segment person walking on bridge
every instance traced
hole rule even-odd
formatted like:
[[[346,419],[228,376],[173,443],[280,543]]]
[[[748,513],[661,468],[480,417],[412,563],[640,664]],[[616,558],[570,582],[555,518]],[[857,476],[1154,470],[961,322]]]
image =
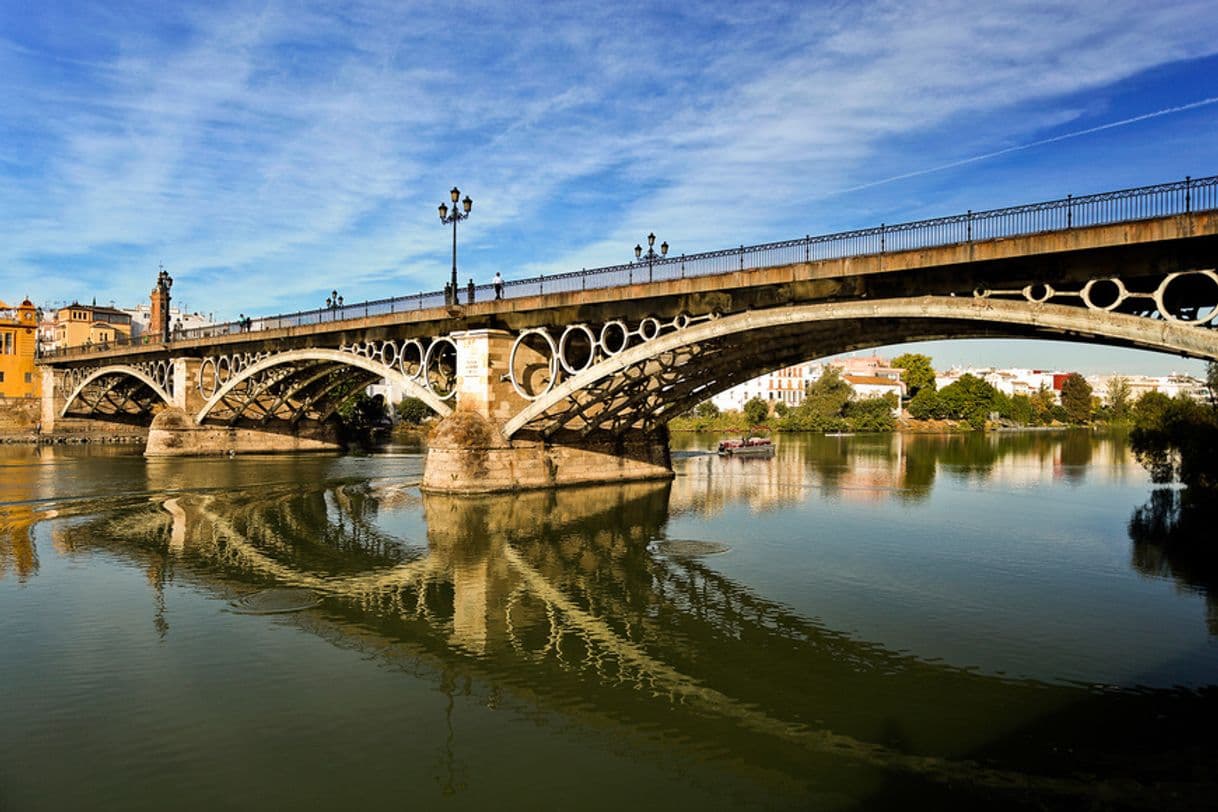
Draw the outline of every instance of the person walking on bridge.
[[[492,281],[496,300],[502,299],[504,281],[499,272],[497,271]]]

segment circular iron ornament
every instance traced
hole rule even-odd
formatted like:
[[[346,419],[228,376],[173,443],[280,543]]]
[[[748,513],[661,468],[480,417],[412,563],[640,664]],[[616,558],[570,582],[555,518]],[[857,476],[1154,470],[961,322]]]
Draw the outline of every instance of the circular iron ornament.
[[[456,380],[457,373],[455,360],[457,352],[455,341],[445,337],[434,340],[427,349],[421,369],[423,373],[423,385],[430,391],[442,400],[448,400],[455,397],[457,391]],[[432,385],[431,377],[432,365],[437,360],[440,348],[445,345],[451,347],[454,359],[453,382],[452,388],[444,395]]]
[[[1089,280],[1081,290],[1080,295],[1084,303],[1089,309],[1109,312],[1117,308],[1129,297],[1129,293],[1122,281],[1116,277]],[[1106,286],[1111,285],[1115,287],[1116,291],[1112,301],[1106,306],[1096,302],[1094,298],[1096,294],[1096,286]]]
[[[1195,320],[1182,318],[1169,310],[1166,305],[1165,298],[1170,285],[1177,279],[1191,276],[1202,276],[1212,281],[1218,288],[1218,273],[1211,269],[1200,271],[1186,271],[1169,273],[1161,282],[1153,295],[1153,299],[1160,315],[1164,320],[1179,324],[1194,325],[1204,325],[1213,323],[1218,315],[1218,307],[1213,308],[1209,314],[1204,317]]]
[[[640,321],[637,332],[644,342],[648,342],[653,340],[659,336],[661,332],[661,324],[658,319],[651,317],[646,317]]]
[[[622,352],[628,347],[629,343],[630,333],[625,323],[620,320],[612,320],[605,323],[602,327],[600,332],[599,343],[602,350],[606,355],[612,357]],[[621,337],[619,346],[615,349],[611,348],[608,338],[611,330],[616,330],[620,332]]]
[[[595,333],[585,324],[570,325],[565,329],[558,343],[558,357],[563,370],[572,375],[577,374],[587,369],[595,363],[599,346]],[[568,361],[569,340],[575,335],[584,335],[588,344],[588,354],[587,358],[582,366],[578,367]]]
[[[977,288],[973,290],[973,295],[975,299],[983,299],[990,298],[992,292],[990,289],[982,288]]]
[[[377,360],[384,365],[391,368],[396,367],[399,359],[399,350],[396,341],[391,340],[383,342],[378,351],[377,356]]]
[[[1022,290],[1022,294],[1028,301],[1039,304],[1047,302],[1055,295],[1055,291],[1051,285],[1045,284],[1035,284],[1026,286]]]
[[[678,330],[684,330],[691,324],[691,318],[689,314],[685,312],[681,312],[673,319],[672,324],[673,327]]]
[[[216,372],[216,361],[211,357],[205,357],[201,363],[198,371],[197,380],[197,388],[201,396],[206,399],[210,399],[216,392],[219,384]]]
[[[410,380],[418,380],[423,373],[427,351],[419,339],[409,339],[403,343],[399,355],[397,365],[400,372]]]
[[[523,398],[530,401],[535,400],[549,393],[556,384],[559,361],[559,350],[552,337],[544,328],[531,328],[520,333],[513,344],[509,357],[509,378],[516,392]],[[548,361],[549,377],[545,389],[535,394],[528,394],[517,379],[515,373],[515,362],[519,348],[530,335],[539,335],[543,337],[551,354]]]

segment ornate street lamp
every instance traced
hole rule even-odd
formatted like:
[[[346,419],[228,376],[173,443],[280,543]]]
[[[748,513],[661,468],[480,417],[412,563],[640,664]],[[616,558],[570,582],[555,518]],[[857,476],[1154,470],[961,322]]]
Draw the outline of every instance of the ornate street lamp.
[[[451,199],[453,206],[450,214],[448,206],[444,203],[440,204],[438,208],[440,220],[444,224],[452,223],[453,230],[451,283],[446,287],[446,303],[453,306],[457,305],[458,297],[456,256],[457,236],[457,223],[468,218],[474,201],[467,195],[461,201],[459,189],[454,186],[450,192]],[[459,201],[463,208],[463,213],[457,206]]]
[[[668,251],[669,246],[666,241],[661,244],[659,254],[654,249],[656,237],[654,233],[650,233],[647,238],[648,242],[648,248],[645,255],[641,245],[636,244],[634,251],[635,253],[636,261],[646,260],[648,265],[648,281],[652,282],[652,271],[655,260],[665,257]]]

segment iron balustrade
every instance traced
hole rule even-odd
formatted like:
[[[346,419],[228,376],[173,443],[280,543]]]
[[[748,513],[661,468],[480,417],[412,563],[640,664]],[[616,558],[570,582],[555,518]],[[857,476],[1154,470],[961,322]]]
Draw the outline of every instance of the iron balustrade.
[[[1002,208],[816,236],[656,259],[650,263],[653,283],[790,264],[857,257],[1068,230],[1072,228],[1117,224],[1218,209],[1218,175],[1161,184]],[[447,306],[443,289],[390,298],[251,319],[249,331],[236,322],[172,331],[171,342],[329,323]],[[634,262],[559,274],[504,281],[503,299],[610,288],[647,282],[646,263]],[[64,352],[161,343],[141,338],[43,352],[41,357],[54,357]],[[495,299],[492,284],[475,285],[475,302]],[[468,287],[464,287],[459,298],[468,298]]]

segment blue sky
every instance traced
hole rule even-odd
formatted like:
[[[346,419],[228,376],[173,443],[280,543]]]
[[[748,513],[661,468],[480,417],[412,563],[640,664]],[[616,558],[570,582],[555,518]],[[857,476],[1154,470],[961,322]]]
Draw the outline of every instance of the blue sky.
[[[437,289],[448,275],[450,237],[435,209],[454,184],[474,197],[474,213],[460,231],[461,278],[516,277],[618,263],[651,230],[683,253],[1218,173],[1218,10],[1211,0],[1070,2],[607,3],[207,2],[8,2],[0,5],[0,299],[146,301],[160,261],[173,273],[175,301],[222,318],[316,307],[337,287],[348,302]],[[1039,342],[959,342],[931,347],[938,366],[969,362],[1136,372],[1200,367],[1168,356]]]

